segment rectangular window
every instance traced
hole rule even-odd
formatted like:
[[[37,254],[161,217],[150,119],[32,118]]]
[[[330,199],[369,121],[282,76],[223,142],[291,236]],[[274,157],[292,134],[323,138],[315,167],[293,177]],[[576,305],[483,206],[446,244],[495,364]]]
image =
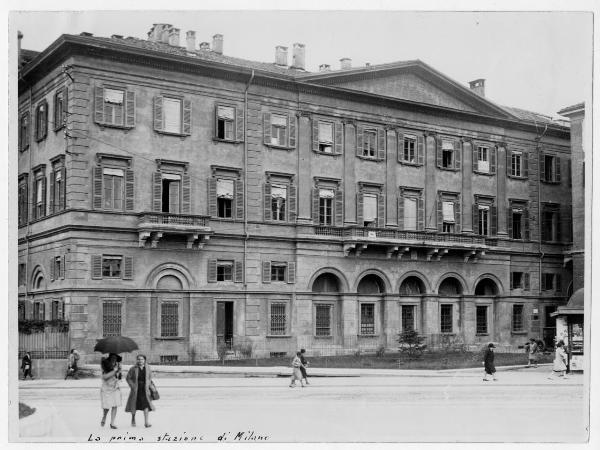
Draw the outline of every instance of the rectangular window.
[[[489,235],[489,223],[490,219],[489,214],[489,206],[479,205],[478,208],[478,234],[484,236]]]
[[[103,204],[105,209],[121,210],[123,209],[124,177],[124,171],[121,169],[107,168],[103,168],[103,178],[102,182],[103,190]]]
[[[59,256],[54,258],[53,262],[54,268],[53,266],[54,279],[56,280],[60,278],[62,278],[63,270],[64,272],[64,267],[62,267],[63,259],[63,257]]]
[[[234,265],[233,261],[217,261],[217,281],[233,281],[233,265]]]
[[[53,212],[57,212],[61,211],[65,209],[65,182],[67,182],[63,178],[64,169],[53,170],[52,176],[54,177],[54,185],[50,187],[54,191],[50,193],[53,203],[51,207]]]
[[[178,134],[182,132],[182,103],[181,99],[179,99],[164,97],[163,100],[163,105],[164,125],[163,129],[165,132],[176,133]]]
[[[218,217],[223,218],[232,218],[232,212],[234,193],[234,181],[230,179],[217,179],[217,199]]]
[[[58,130],[62,128],[66,125],[67,111],[65,101],[65,92],[62,88],[56,92],[54,99],[54,130]]]
[[[403,332],[411,331],[415,330],[415,305],[402,305],[401,312],[401,323]]]
[[[162,212],[168,213],[179,214],[181,210],[181,174],[176,174],[162,173],[162,197],[161,201],[162,205]]]
[[[42,172],[38,172],[35,176],[34,182],[35,202],[34,200],[33,211],[34,215],[33,219],[38,219],[44,217],[46,214],[46,203],[45,205],[46,197],[45,193],[46,183],[46,179]]]
[[[34,302],[34,320],[42,321],[45,320],[45,303],[43,302]]]
[[[124,91],[115,89],[105,88],[104,91],[104,123],[111,125],[124,125]]]
[[[319,144],[319,151],[326,153],[333,153],[333,123],[329,122],[318,122]]]
[[[477,148],[478,159],[477,164],[477,171],[485,173],[489,173],[489,147],[479,146]]]
[[[544,179],[547,181],[555,181],[555,174],[556,176],[555,167],[555,157],[550,155],[544,155]]]
[[[319,225],[333,225],[333,213],[334,189],[319,189]]]
[[[18,268],[18,285],[23,287],[26,283],[26,264],[24,263],[19,263]]]
[[[110,301],[103,302],[102,315],[102,321],[103,337],[116,336],[121,336],[122,316],[122,302]]]
[[[161,302],[161,337],[176,337],[180,334],[178,332],[179,326],[179,317],[178,312],[179,302]]]
[[[524,276],[523,272],[512,272],[511,275],[511,289],[523,289],[524,287]]]
[[[272,220],[277,221],[286,221],[286,212],[287,190],[287,186],[283,185],[271,185],[271,216]]]
[[[363,156],[371,158],[375,158],[377,154],[377,130],[364,130],[363,139],[364,139],[363,150]]]
[[[443,220],[442,232],[454,233],[455,229],[455,217],[454,202],[450,201],[442,201],[442,222]]]
[[[29,137],[30,129],[29,113],[28,112],[21,115],[20,119],[19,130],[19,150],[22,151],[26,150],[29,146],[30,136]]]
[[[20,177],[18,188],[18,226],[20,227],[26,225],[28,220],[28,210],[29,206],[28,191],[28,180],[27,176]]]
[[[517,177],[522,177],[523,175],[523,169],[522,171],[523,163],[522,165],[523,158],[523,154],[519,152],[512,152],[511,157],[511,175]]]
[[[558,284],[559,275],[554,273],[543,273],[541,283],[541,289],[545,291],[550,291],[554,290],[556,291],[560,290]]]
[[[272,263],[271,266],[271,281],[286,281],[286,273],[287,265],[285,264]]]
[[[332,305],[328,304],[315,304],[315,313],[316,319],[315,332],[316,336],[331,336],[331,330],[332,326],[331,315]]]
[[[363,226],[368,227],[376,227],[377,223],[378,214],[377,202],[378,204],[378,196],[375,194],[363,194],[363,219],[364,223]]]
[[[476,308],[476,334],[483,335],[488,334],[488,306],[481,306],[477,305]]]
[[[442,304],[440,307],[440,333],[453,333],[453,306],[450,304]]]
[[[417,207],[418,199],[411,197],[404,197],[404,208],[403,215],[404,213],[403,221],[405,230],[417,230]]]
[[[286,116],[273,114],[271,116],[271,144],[278,146],[287,146],[287,133],[288,119]]]
[[[512,239],[523,239],[523,209],[512,209]]]
[[[63,313],[62,302],[57,300],[53,301],[52,300],[51,309],[51,320],[64,320]]]
[[[102,278],[121,278],[122,270],[121,272],[122,260],[122,256],[102,256]]]
[[[417,143],[416,137],[412,136],[406,136],[405,134],[403,145],[403,161],[412,164],[416,164],[416,141]]]
[[[285,335],[287,330],[286,303],[280,302],[274,302],[270,304],[270,335]]]
[[[542,213],[542,241],[559,241],[559,212],[553,207],[550,209],[544,209]]]
[[[365,335],[375,335],[375,303],[360,303],[360,334]]]
[[[36,111],[36,128],[35,132],[37,141],[45,139],[47,134],[48,110],[48,105],[45,100],[37,106]]]
[[[18,301],[18,319],[19,321],[23,321],[26,319],[25,314],[25,305],[23,301]]]
[[[513,305],[512,314],[512,332],[520,332],[524,331],[523,313],[524,309],[524,305]]]
[[[217,106],[217,138],[227,140],[234,140],[235,111],[235,108],[231,107],[223,106]]]
[[[454,144],[449,141],[442,141],[442,168],[454,168]]]

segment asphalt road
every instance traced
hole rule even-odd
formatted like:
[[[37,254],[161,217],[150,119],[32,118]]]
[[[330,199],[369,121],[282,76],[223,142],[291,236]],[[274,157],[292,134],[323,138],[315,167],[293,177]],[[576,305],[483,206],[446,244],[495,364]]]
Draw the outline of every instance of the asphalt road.
[[[138,413],[136,429],[130,426],[130,415],[121,408],[116,419],[118,430],[100,427],[99,379],[83,380],[47,380],[20,382],[19,400],[31,406],[51,411],[54,415],[53,433],[42,441],[80,441],[97,440],[103,442],[139,441],[152,442],[177,438],[196,438],[196,442],[217,442],[220,435],[227,442],[533,442],[583,442],[587,436],[583,376],[575,375],[567,380],[547,380],[547,369],[531,369],[526,371],[498,372],[499,382],[483,382],[480,372],[460,373],[426,376],[374,376],[347,378],[312,378],[310,387],[290,389],[286,378],[160,378],[155,381],[162,395],[150,417],[153,427],[143,428],[143,414]],[[122,387],[124,403],[129,391],[124,382]]]

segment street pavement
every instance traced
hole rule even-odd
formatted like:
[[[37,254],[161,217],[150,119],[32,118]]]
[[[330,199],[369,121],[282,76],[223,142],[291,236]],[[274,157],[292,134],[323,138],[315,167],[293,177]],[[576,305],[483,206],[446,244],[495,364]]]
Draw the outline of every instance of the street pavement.
[[[155,379],[162,398],[155,402],[156,410],[150,414],[151,428],[143,428],[143,413],[137,412],[137,428],[130,427],[130,415],[120,407],[116,422],[118,430],[100,426],[99,379],[19,381],[19,401],[54,413],[54,425],[49,436],[37,440],[45,441],[86,442],[153,442],[187,438],[189,442],[220,442],[263,442],[583,442],[587,437],[587,415],[582,375],[574,374],[567,379],[548,379],[549,367],[498,371],[498,381],[483,382],[481,370],[447,371],[397,371],[393,374],[377,371],[365,375],[346,377],[315,377],[307,388],[288,388],[289,379],[259,372],[253,374],[246,370],[218,376],[203,374],[186,377],[163,373]],[[130,390],[124,381],[121,386],[124,404]]]

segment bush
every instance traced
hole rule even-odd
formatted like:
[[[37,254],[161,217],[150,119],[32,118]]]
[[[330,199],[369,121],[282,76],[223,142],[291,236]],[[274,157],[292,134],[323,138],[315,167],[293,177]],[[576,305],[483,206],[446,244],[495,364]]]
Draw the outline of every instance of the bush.
[[[407,355],[411,358],[417,358],[421,356],[426,347],[425,342],[425,337],[418,334],[418,332],[414,330],[408,330],[410,331],[405,331],[399,334],[398,341],[400,345],[398,350],[402,353]]]
[[[238,340],[234,343],[233,348],[236,354],[240,355],[245,358],[251,358],[253,353],[253,344],[251,340],[246,338]]]

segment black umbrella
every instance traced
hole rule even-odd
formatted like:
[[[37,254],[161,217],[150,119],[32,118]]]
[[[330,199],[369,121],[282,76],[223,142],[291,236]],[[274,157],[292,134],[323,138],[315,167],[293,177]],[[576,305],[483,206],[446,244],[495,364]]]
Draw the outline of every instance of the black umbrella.
[[[95,345],[94,350],[103,353],[113,353],[117,354],[125,352],[130,352],[138,349],[138,345],[130,338],[123,336],[113,336],[97,340],[97,344]]]

